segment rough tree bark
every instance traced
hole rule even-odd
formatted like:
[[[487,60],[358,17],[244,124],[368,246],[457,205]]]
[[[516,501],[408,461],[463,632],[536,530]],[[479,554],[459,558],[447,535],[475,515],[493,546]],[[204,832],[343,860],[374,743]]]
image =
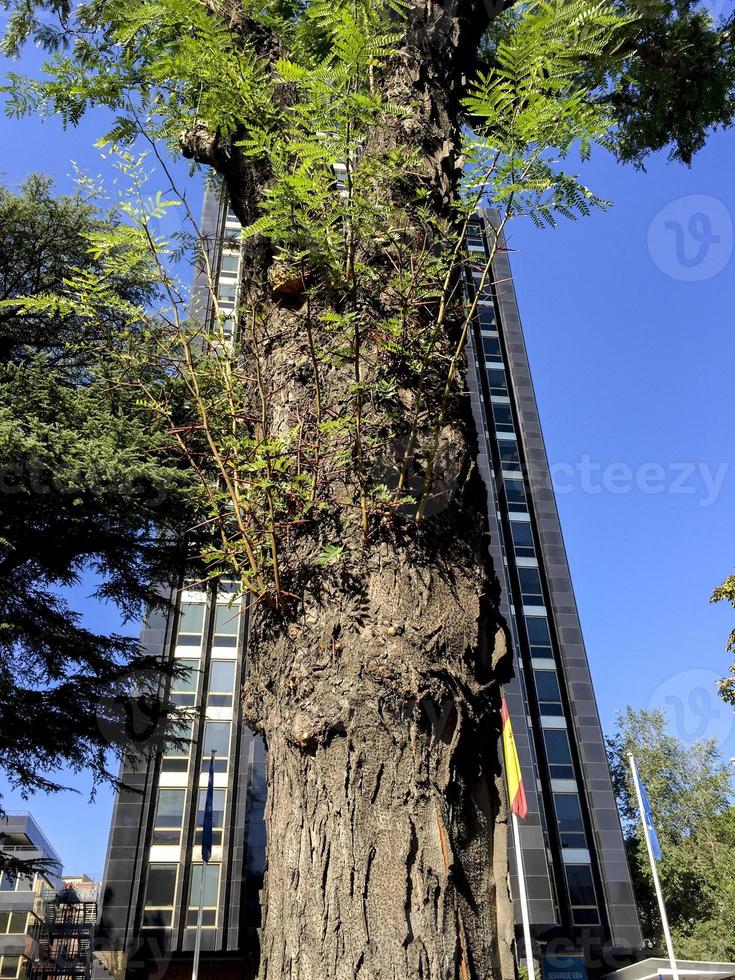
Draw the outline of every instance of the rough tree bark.
[[[359,523],[334,521],[329,535],[346,546],[348,562],[299,583],[300,602],[275,608],[263,603],[253,608],[249,641],[249,676],[243,694],[244,716],[266,739],[268,755],[268,867],[263,894],[260,980],[466,980],[513,976],[513,920],[507,886],[506,813],[498,753],[500,683],[509,673],[505,636],[497,608],[497,584],[487,555],[485,491],[474,464],[477,445],[467,397],[445,419],[436,480],[449,489],[437,513],[418,525],[409,514],[364,539]],[[400,48],[380,82],[391,102],[413,107],[410,115],[375,133],[373,149],[405,144],[421,150],[425,180],[436,215],[447,217],[460,171],[459,96],[479,37],[490,12],[477,0],[412,0]],[[254,242],[246,256],[243,287],[249,303],[271,303],[267,325],[258,338],[258,354],[269,390],[277,393],[269,409],[269,432],[289,431],[301,422],[312,393],[295,366],[307,357],[302,314],[292,296],[286,303],[271,295],[268,247]],[[181,136],[184,153],[217,168],[224,176],[233,206],[243,223],[254,219],[266,177],[239,157],[235,138],[226,143],[199,128]],[[355,379],[336,367],[322,381],[334,393]],[[305,530],[292,546],[312,555],[321,529]],[[273,55],[273,39],[262,36],[263,58]]]

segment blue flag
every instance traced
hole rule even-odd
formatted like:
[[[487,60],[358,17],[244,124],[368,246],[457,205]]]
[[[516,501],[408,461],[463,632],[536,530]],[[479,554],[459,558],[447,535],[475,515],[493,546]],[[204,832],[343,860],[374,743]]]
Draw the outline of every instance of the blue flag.
[[[656,830],[654,825],[651,805],[644,785],[636,771],[637,782],[643,806],[643,818],[645,822],[651,844],[653,854],[655,861],[661,861],[662,854]]]
[[[203,821],[202,840],[202,858],[203,862],[208,863],[211,857],[212,850],[213,828],[213,802],[214,780],[214,752],[212,752],[210,763],[207,792],[205,802]]]

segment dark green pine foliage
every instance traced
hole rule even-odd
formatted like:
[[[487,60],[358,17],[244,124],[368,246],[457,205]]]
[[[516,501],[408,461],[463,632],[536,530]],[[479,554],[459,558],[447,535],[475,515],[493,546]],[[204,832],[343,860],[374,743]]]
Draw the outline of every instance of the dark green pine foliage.
[[[146,604],[161,601],[154,586],[182,562],[181,545],[170,544],[191,525],[187,478],[158,451],[166,437],[139,408],[116,368],[115,350],[135,341],[131,312],[152,298],[152,286],[143,268],[122,268],[104,282],[87,237],[105,231],[115,219],[101,216],[80,196],[54,198],[48,178],[33,176],[17,194],[0,188],[0,567],[0,762],[12,786],[22,794],[60,789],[63,767],[92,773],[95,781],[113,779],[111,769],[124,751],[150,752],[171,729],[168,706],[160,696],[160,665],[130,637],[90,632],[65,597],[65,590],[87,574],[99,583],[97,595],[114,604],[125,617],[138,617]],[[50,315],[20,315],[17,296],[49,296],[60,289],[67,270],[73,267],[95,277],[100,291],[109,286],[117,298],[94,328],[69,304]],[[0,853],[0,868],[10,859]]]

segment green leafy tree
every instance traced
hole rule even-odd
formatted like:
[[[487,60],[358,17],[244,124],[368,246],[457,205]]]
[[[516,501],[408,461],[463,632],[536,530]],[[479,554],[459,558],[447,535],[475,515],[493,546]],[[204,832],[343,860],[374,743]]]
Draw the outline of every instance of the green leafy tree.
[[[724,582],[713,591],[710,601],[715,602],[727,601],[731,606],[735,607],[735,576],[729,576]],[[728,703],[735,705],[735,663],[731,666],[730,673],[720,681],[720,696]],[[726,645],[726,649],[730,654],[735,653],[735,629],[729,635]]]
[[[483,290],[507,223],[522,216],[546,226],[606,204],[574,174],[572,160],[601,144],[636,159],[645,154],[633,111],[616,110],[615,96],[643,100],[648,85],[638,11],[608,0],[524,4],[497,21],[485,0],[283,0],[265,4],[188,0],[63,4],[7,1],[12,13],[5,49],[12,53],[30,36],[51,52],[43,79],[9,78],[7,110],[16,114],[50,108],[72,124],[92,105],[116,113],[103,141],[114,147],[129,178],[130,194],[119,204],[127,221],[96,238],[93,251],[104,281],[117,265],[156,269],[161,305],[135,311],[136,344],[114,350],[116,368],[136,392],[136,405],[166,433],[165,447],[192,477],[212,537],[202,555],[212,575],[234,573],[251,608],[243,717],[268,740],[268,869],[263,894],[260,976],[511,976],[514,921],[507,888],[507,824],[497,748],[500,685],[511,669],[486,546],[486,494],[475,465],[476,433],[461,369],[476,302],[462,298],[466,274]],[[233,326],[218,306],[211,253],[190,214],[187,241],[169,242],[154,233],[153,216],[174,200],[147,202],[134,140],[143,139],[164,165],[166,148],[214,170],[243,228],[238,321]],[[73,269],[48,301],[30,297],[22,314],[39,318],[73,306],[94,329],[106,319],[95,279]],[[495,239],[483,259],[464,258],[466,225],[478,204],[490,204],[497,213]],[[191,310],[174,268],[182,247],[189,251],[210,294],[211,318]],[[675,107],[656,121],[655,137],[688,156]],[[692,133],[704,132],[721,117],[711,110],[692,122]],[[682,94],[670,78],[673,103]]]
[[[118,371],[116,352],[133,342],[130,311],[153,299],[154,285],[146,267],[108,261],[105,270],[90,248],[94,238],[117,226],[115,216],[102,215],[81,195],[54,198],[48,178],[34,175],[16,192],[0,188],[0,525],[0,762],[11,784],[21,795],[61,789],[64,768],[92,773],[95,781],[113,779],[111,761],[125,752],[153,751],[169,730],[167,701],[160,694],[161,667],[132,638],[87,630],[64,596],[83,574],[98,577],[98,598],[112,602],[125,617],[138,617],[144,606],[162,604],[155,586],[166,579],[183,561],[182,537],[192,519],[187,476],[175,459],[160,458],[161,436]],[[93,286],[100,316],[92,323],[73,298],[63,307],[52,298],[73,269]],[[0,852],[0,866],[20,870],[23,864]],[[38,312],[24,308],[32,297]]]
[[[663,935],[628,762],[628,753],[633,753],[651,802],[662,851],[659,871],[676,954],[682,958],[727,961],[735,956],[735,820],[730,775],[714,741],[683,742],[667,731],[666,719],[662,711],[635,710],[629,707],[619,715],[616,734],[608,740],[610,764],[645,936],[663,947]]]

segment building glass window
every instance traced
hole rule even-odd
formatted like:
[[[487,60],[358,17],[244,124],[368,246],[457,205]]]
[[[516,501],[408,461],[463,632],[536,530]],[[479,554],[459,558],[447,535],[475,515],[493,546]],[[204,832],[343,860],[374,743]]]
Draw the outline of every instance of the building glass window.
[[[522,480],[512,479],[503,480],[508,510],[512,512],[523,512],[527,511],[527,505],[524,486]]]
[[[237,646],[239,627],[239,610],[236,606],[220,603],[216,607],[213,646],[232,648]]]
[[[220,868],[219,864],[205,864],[199,863],[192,866],[189,907],[187,918],[187,927],[196,927],[200,896],[200,888],[202,881],[202,870],[204,867],[204,881],[202,897],[202,923],[204,927],[216,927]]]
[[[576,925],[596,924],[600,919],[597,911],[595,891],[590,865],[566,865],[566,875],[573,920]]]
[[[563,729],[544,729],[543,733],[551,779],[574,779],[574,773],[569,742],[567,732]]]
[[[233,252],[223,251],[221,258],[220,270],[221,274],[226,274],[235,275],[239,272],[240,258],[240,252]]]
[[[586,848],[586,840],[578,794],[574,793],[554,793],[554,804],[563,848]]]
[[[514,521],[510,524],[515,556],[519,557],[535,557],[535,550],[531,526],[529,522]]]
[[[233,703],[233,695],[235,684],[236,662],[229,660],[215,660],[211,661],[208,695],[208,705],[215,707],[231,707]]]
[[[540,714],[548,716],[563,716],[563,711],[557,674],[555,670],[534,670],[534,677],[539,705]]]
[[[196,702],[196,694],[198,686],[199,672],[199,660],[181,658],[176,660],[177,666],[185,669],[185,673],[181,676],[177,676],[172,679],[170,699],[173,704],[179,706],[194,706]]]
[[[0,934],[23,935],[27,933],[28,929],[28,913],[24,911],[22,912],[0,912]]]
[[[492,304],[480,303],[477,309],[477,315],[481,328],[495,330],[497,327],[494,307]]]
[[[484,251],[484,246],[482,232],[479,225],[471,224],[467,228],[466,240],[468,248]]]
[[[499,395],[504,396],[508,394],[507,382],[505,372],[502,367],[492,367],[487,369],[487,377],[491,395]]]
[[[185,800],[185,791],[177,789],[159,789],[154,822],[154,827],[152,839],[152,844],[165,844],[176,845],[180,844]]]
[[[180,609],[179,627],[177,641],[178,645],[185,646],[201,646],[203,630],[205,603],[182,603]]]
[[[506,441],[504,440],[499,443],[499,452],[501,463],[501,469],[506,472],[521,473],[521,466],[517,443],[514,441]]]
[[[552,657],[551,642],[547,618],[544,616],[528,617],[525,620],[526,629],[531,650],[531,657],[536,658],[547,659]]]
[[[35,876],[28,877],[23,875],[17,876],[7,872],[3,872],[0,881],[0,891],[16,891],[20,892],[33,890]]]
[[[0,977],[5,978],[13,978],[13,980],[18,977],[22,958],[18,955],[3,955],[0,959]]]
[[[178,744],[171,742],[165,748],[161,768],[161,772],[188,772],[189,759],[191,751],[193,732],[193,722],[185,721],[175,726],[174,731]]]
[[[152,864],[149,866],[143,922],[143,926],[149,928],[170,928],[172,924],[177,878],[178,864]]]
[[[229,753],[230,731],[231,725],[227,722],[206,721],[204,729],[204,739],[202,761],[202,771],[208,771],[210,764],[210,759],[212,751],[216,753],[214,766],[215,772],[226,772]]]
[[[225,794],[225,789],[213,789],[213,804],[212,821],[213,831],[212,840],[213,846],[222,846],[222,830],[224,826]],[[202,839],[203,826],[207,789],[199,789],[198,806],[196,822],[195,845],[201,845]]]
[[[236,302],[236,286],[227,281],[219,281],[217,292],[217,300],[221,303],[234,307]]]
[[[514,428],[512,414],[510,404],[493,402],[492,407],[493,418],[495,423],[495,427],[498,432],[514,433]]]
[[[502,354],[500,345],[500,341],[498,337],[494,337],[482,336],[482,345],[485,359],[493,363],[502,364]]]
[[[539,570],[532,567],[520,567],[518,570],[519,582],[524,605],[543,605],[543,594]]]

